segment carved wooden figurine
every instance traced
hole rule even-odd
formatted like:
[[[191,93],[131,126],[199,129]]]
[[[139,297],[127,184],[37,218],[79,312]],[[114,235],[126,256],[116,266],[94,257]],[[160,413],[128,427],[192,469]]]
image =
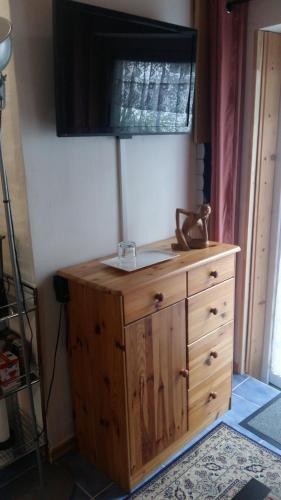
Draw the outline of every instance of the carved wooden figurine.
[[[205,248],[209,246],[208,233],[208,229],[207,227],[209,216],[211,212],[211,208],[208,204],[201,205],[198,213],[190,212],[183,209],[176,209],[176,233],[177,243],[172,245],[172,249],[177,251],[182,250],[188,250],[192,249]],[[181,228],[180,221],[180,216],[182,215],[186,216]]]

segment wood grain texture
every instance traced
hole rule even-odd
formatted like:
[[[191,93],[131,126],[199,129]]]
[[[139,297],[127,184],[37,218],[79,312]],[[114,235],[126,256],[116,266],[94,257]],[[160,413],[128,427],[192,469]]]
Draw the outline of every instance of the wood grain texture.
[[[70,330],[70,358],[76,434],[82,454],[127,490],[141,480],[181,445],[229,407],[228,381],[231,377],[232,359],[232,328],[234,279],[229,279],[206,290],[195,294],[186,300],[187,270],[199,269],[211,262],[211,271],[214,264],[221,264],[222,276],[227,277],[226,268],[232,274],[234,255],[240,249],[236,246],[226,250],[224,245],[218,245],[211,257],[206,258],[206,249],[187,252],[188,256],[179,257],[178,263],[168,262],[131,274],[117,273],[115,282],[110,268],[91,270],[94,276],[91,281],[69,278],[71,300],[68,306]],[[206,394],[201,392],[203,385],[215,397],[206,405]],[[212,357],[212,371],[206,361],[215,349],[219,357]],[[204,278],[202,273],[197,274],[200,287]],[[210,314],[210,308],[217,308],[219,312],[215,315]],[[147,316],[134,322],[125,323],[143,315]],[[188,407],[191,412],[191,427],[189,427]],[[155,307],[156,293],[160,303]],[[200,396],[198,402],[196,398],[197,387]],[[196,272],[192,281],[196,287]],[[223,369],[224,384],[220,381]],[[117,282],[123,287],[118,291]],[[106,288],[114,282],[114,288]],[[187,336],[187,321],[190,330]],[[188,392],[188,379],[191,385]]]
[[[148,286],[152,283],[165,277],[167,278],[182,272],[187,272],[205,263],[214,261],[221,257],[234,254],[240,251],[239,247],[235,245],[212,243],[207,249],[193,250],[182,252],[176,252],[180,255],[174,259],[140,270],[136,272],[129,273],[108,267],[100,262],[106,258],[94,260],[74,266],[59,270],[58,274],[63,277],[94,288],[98,290],[109,292],[113,294],[125,295],[137,290],[141,287]],[[172,242],[177,241],[173,238],[144,246],[143,248],[153,248],[170,251]]]
[[[188,359],[189,381],[189,389],[191,389],[203,381],[212,376],[219,370],[223,369],[223,367],[229,367],[233,357],[233,321],[205,336],[199,340],[188,346]]]
[[[231,255],[218,260],[214,262],[208,263],[199,267],[188,272],[187,279],[187,284],[188,296],[192,295],[199,292],[212,287],[232,277],[234,277],[235,273],[235,255]]]
[[[187,313],[188,323],[188,342],[189,344],[197,340],[206,334],[216,329],[234,319],[234,279],[232,278],[216,286],[211,289],[201,292],[187,299],[188,301],[188,309]],[[216,309],[216,314],[211,311]]]
[[[186,296],[186,277],[184,272],[171,277],[156,281],[156,282],[125,295],[124,298],[124,313],[125,323],[127,324],[164,308],[172,304],[183,300]],[[157,299],[158,295],[160,295],[162,300]]]
[[[200,421],[194,429],[190,430],[178,439],[169,445],[166,449],[161,452],[154,458],[135,473],[130,479],[130,483],[131,489],[135,487],[146,477],[154,471],[155,473],[159,468],[165,461],[171,457],[176,453],[181,451],[194,437],[206,427],[205,422]],[[230,405],[230,401],[225,399],[225,405],[220,410],[220,414],[222,414],[229,409]],[[217,420],[215,412],[213,415],[213,421]]]
[[[181,369],[186,368],[186,321],[185,300],[128,326],[125,330],[126,340],[126,354],[130,440],[131,474],[134,473],[187,431],[187,381],[180,374]]]
[[[260,108],[256,163],[256,184],[254,210],[252,251],[251,256],[251,272],[249,309],[247,371],[255,377],[260,377],[261,373],[264,345],[265,318],[267,302],[268,265],[270,257],[270,234],[275,171],[276,167],[278,130],[281,90],[281,34],[264,32],[262,36],[263,40],[261,71],[260,100]]]
[[[215,373],[214,375],[192,389],[188,391],[188,409],[189,427],[190,431],[194,430],[199,427],[207,425],[224,413],[229,407],[231,395],[232,377],[232,361],[230,361],[228,365]],[[210,397],[213,394],[215,398]]]
[[[124,344],[124,334],[122,326],[122,306],[120,297],[100,293],[70,281],[69,285],[70,295],[70,302],[68,306],[70,342],[70,366],[72,378],[72,391],[73,397],[76,435],[81,453],[123,487],[128,488],[129,467],[127,414],[126,409],[125,351]]]
[[[234,363],[236,370],[240,373],[244,373],[246,368],[246,348],[248,332],[249,299],[250,293],[250,280],[252,253],[253,223],[254,211],[254,201],[256,182],[257,151],[259,126],[261,82],[263,51],[263,39],[265,32],[259,30],[255,35],[255,46],[254,63],[252,71],[252,84],[251,89],[252,101],[250,109],[251,118],[249,152],[245,167],[242,164],[239,216],[239,239],[242,249],[237,259],[236,276],[236,315],[234,341]]]

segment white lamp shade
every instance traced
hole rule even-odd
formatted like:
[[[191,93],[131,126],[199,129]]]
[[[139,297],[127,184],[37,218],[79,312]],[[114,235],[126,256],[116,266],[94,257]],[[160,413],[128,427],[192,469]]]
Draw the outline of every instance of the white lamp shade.
[[[11,43],[11,24],[7,19],[0,17],[0,72],[6,67],[10,59],[12,50]]]

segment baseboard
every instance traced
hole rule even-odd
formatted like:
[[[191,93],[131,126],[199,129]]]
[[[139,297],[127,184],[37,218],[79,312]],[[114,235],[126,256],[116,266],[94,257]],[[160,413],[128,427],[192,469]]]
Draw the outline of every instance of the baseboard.
[[[238,363],[234,361],[233,364],[233,372],[236,373],[241,373],[239,370],[239,368]]]
[[[65,440],[56,446],[51,448],[50,445],[48,450],[49,460],[51,464],[60,458],[66,453],[76,448],[77,446],[76,436],[72,436],[71,437]]]

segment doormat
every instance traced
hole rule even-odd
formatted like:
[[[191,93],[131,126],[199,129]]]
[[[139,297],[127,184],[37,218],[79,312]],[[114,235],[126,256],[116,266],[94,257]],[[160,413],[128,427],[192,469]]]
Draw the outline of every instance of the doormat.
[[[221,423],[190,449],[164,469],[145,485],[128,497],[139,500],[147,499],[151,500],[176,499],[208,500],[231,499],[236,495],[254,478],[270,489],[270,494],[277,499],[281,499],[281,457],[251,440],[225,424]]]
[[[260,438],[281,449],[281,393],[274,398],[244,420],[239,424],[253,433],[260,437]]]

